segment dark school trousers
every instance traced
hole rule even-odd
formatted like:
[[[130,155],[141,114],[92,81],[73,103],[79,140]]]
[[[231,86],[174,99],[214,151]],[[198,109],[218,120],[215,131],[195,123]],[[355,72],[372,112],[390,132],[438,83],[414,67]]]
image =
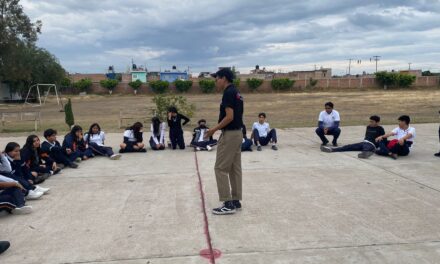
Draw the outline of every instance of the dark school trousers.
[[[178,145],[180,149],[185,149],[185,144],[184,140],[183,131],[182,130],[178,130],[170,129],[169,135],[172,147],[172,149],[176,149]]]
[[[14,207],[21,207],[25,205],[25,195],[22,190],[16,187],[11,187],[13,188],[8,188],[3,190],[0,194],[0,204],[4,203],[8,203],[12,205]]]
[[[60,147],[52,147],[49,153],[49,156],[57,163],[63,164],[67,166],[69,166],[72,162],[68,156],[64,153]],[[76,157],[72,160],[74,160],[78,157]]]
[[[277,138],[276,131],[275,129],[271,129],[267,135],[266,137],[261,137],[257,129],[253,129],[253,134],[255,145],[257,145],[257,141],[263,146],[268,145],[271,141],[275,143],[277,143]]]
[[[341,147],[333,148],[333,152],[338,152],[355,151],[359,151],[374,152],[376,149],[374,145],[370,143],[366,142],[361,142],[359,143],[347,145]]]
[[[339,138],[341,131],[341,129],[339,128],[330,128],[328,131],[327,135],[333,135],[334,137],[332,143],[337,143],[337,139]],[[315,132],[320,138],[323,144],[327,144],[329,141],[324,133],[324,128],[318,127]]]
[[[89,143],[89,149],[91,149],[93,153],[93,154],[97,155],[110,157],[110,156],[114,155],[114,153],[111,147],[104,146],[100,146],[97,144],[93,142]]]
[[[410,153],[410,149],[409,148],[411,145],[411,143],[407,142],[405,142],[403,146],[398,143],[396,144],[390,149],[387,146],[388,141],[381,141],[379,144],[379,149],[380,150],[376,151],[376,154],[384,156],[388,156],[390,152],[399,156],[406,156]]]
[[[251,139],[246,139],[248,138],[244,139],[244,141],[241,146],[241,151],[252,151],[252,147],[253,143]]]
[[[165,146],[163,145],[159,148],[157,148],[157,145],[159,144],[156,144],[153,138],[154,137],[150,137],[149,143],[151,148],[154,150],[164,150],[165,148]],[[157,138],[158,142],[160,139],[161,138]]]

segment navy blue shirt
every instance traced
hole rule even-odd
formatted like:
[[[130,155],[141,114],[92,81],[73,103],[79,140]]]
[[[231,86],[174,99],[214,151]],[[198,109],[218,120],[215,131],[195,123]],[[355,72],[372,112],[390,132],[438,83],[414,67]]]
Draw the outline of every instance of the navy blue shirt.
[[[229,130],[237,130],[242,128],[243,124],[243,109],[244,105],[243,98],[239,92],[233,84],[230,84],[224,91],[221,104],[220,106],[219,123],[226,117],[226,108],[232,108],[234,113],[233,120],[226,126],[222,129]]]

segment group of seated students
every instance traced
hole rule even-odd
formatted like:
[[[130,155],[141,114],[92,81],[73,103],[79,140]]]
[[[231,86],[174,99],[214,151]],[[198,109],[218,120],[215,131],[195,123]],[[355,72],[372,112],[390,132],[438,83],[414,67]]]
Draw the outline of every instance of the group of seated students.
[[[340,118],[339,113],[333,109],[334,105],[330,102],[325,104],[325,110],[321,112],[319,116],[318,127],[316,131],[322,142],[321,147],[321,151],[330,153],[334,152],[359,151],[358,158],[366,159],[375,154],[386,156],[396,160],[400,156],[408,156],[413,145],[416,134],[415,128],[410,126],[410,117],[407,115],[403,115],[398,118],[398,126],[388,133],[386,133],[383,127],[379,125],[380,121],[380,117],[376,115],[371,116],[365,134],[363,141],[353,144],[338,147],[337,140],[341,133],[341,129],[339,128]],[[333,135],[332,147],[326,146],[329,142],[325,135]],[[390,137],[396,137],[390,141]],[[440,128],[439,130],[439,138],[440,136]]]
[[[42,183],[52,176],[57,174],[64,168],[68,167],[76,169],[82,160],[86,160],[97,155],[105,156],[113,160],[119,159],[122,155],[113,153],[112,148],[104,145],[105,138],[105,134],[97,123],[90,125],[89,132],[84,135],[81,127],[76,125],[72,127],[71,131],[65,136],[62,145],[57,140],[57,131],[53,129],[48,129],[44,131],[45,142],[41,143],[39,137],[35,135],[31,135],[27,137],[26,142],[22,148],[15,142],[9,142],[6,146],[4,152],[0,154],[0,213],[27,214],[32,212],[32,207],[26,204],[26,200],[35,200],[40,198],[49,192],[51,188],[44,188],[38,185]]]

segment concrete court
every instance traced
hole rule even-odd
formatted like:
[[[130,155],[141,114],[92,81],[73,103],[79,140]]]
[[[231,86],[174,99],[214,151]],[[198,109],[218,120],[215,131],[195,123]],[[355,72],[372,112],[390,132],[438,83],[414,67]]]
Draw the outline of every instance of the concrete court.
[[[205,197],[210,237],[213,249],[222,253],[215,263],[423,263],[440,263],[440,160],[432,155],[439,147],[436,124],[415,124],[417,131],[416,143],[411,154],[396,161],[375,155],[368,160],[359,160],[356,153],[322,153],[319,149],[319,139],[312,128],[296,128],[279,131],[280,144],[278,153],[266,148],[261,152],[243,153],[244,191],[243,210],[235,215],[213,216],[209,209],[219,205],[213,169],[216,153],[198,152],[197,156]],[[125,154],[120,161],[111,161],[102,157],[83,162],[77,170],[67,169],[42,185],[53,188],[42,200],[28,202],[36,210],[30,215],[0,217],[0,240],[11,240],[12,247],[0,257],[0,264],[37,263],[120,263],[126,264],[165,263],[213,263],[199,255],[200,250],[209,248],[205,232],[205,224],[194,153],[191,149],[171,151]],[[358,142],[363,136],[365,127],[343,127],[340,144]],[[121,135],[109,134],[107,143],[114,147],[118,145]],[[1,149],[9,141],[16,141],[23,145],[25,138],[0,138]],[[394,126],[386,126],[387,131]],[[191,135],[187,134],[187,144]]]

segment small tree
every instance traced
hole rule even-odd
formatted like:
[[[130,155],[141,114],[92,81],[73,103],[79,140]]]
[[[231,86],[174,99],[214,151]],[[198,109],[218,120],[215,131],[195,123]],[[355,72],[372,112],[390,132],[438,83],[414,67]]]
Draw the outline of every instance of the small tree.
[[[138,78],[136,81],[132,81],[127,84],[134,90],[135,94],[137,94],[137,90],[141,87],[142,83],[142,80],[141,82]]]
[[[154,96],[152,100],[156,107],[153,111],[153,115],[160,117],[163,121],[167,119],[167,112],[169,107],[173,106],[177,108],[179,112],[190,118],[193,116],[196,108],[194,104],[189,103],[186,98],[180,95],[179,96],[173,95],[164,95],[161,94]]]
[[[74,83],[74,87],[78,89],[79,89],[80,92],[87,92],[92,85],[92,83],[91,79],[87,78],[83,79],[82,79],[77,82]]]
[[[262,85],[263,81],[263,80],[255,78],[249,78],[251,79],[247,79],[246,82],[249,88],[253,93],[255,91]]]
[[[64,77],[61,81],[61,86],[66,88],[71,86],[71,81],[68,77]]]
[[[271,81],[271,85],[274,90],[279,91],[283,91],[288,90],[294,85],[295,81],[287,78],[282,78],[280,79],[274,79]]]
[[[67,103],[64,107],[65,115],[65,121],[69,128],[69,129],[75,124],[73,111],[72,106],[71,99],[69,98]]]
[[[236,78],[238,79],[234,79],[233,82],[234,86],[238,89],[240,85],[240,79]]]
[[[174,83],[175,86],[177,91],[183,93],[187,92],[192,87],[193,83],[191,80],[183,80],[177,79]]]
[[[111,94],[114,88],[118,85],[119,81],[115,79],[107,79],[105,80],[101,80],[100,83],[101,86],[108,89],[110,94]]]
[[[400,87],[407,88],[411,86],[416,80],[416,76],[407,74],[403,74],[399,73],[398,78],[398,86]]]
[[[310,89],[315,87],[318,83],[318,80],[314,79],[311,77],[309,78],[309,82],[306,87],[306,88]]]
[[[169,83],[167,81],[158,80],[150,82],[150,86],[153,92],[157,94],[163,94],[167,92],[169,87]]]
[[[199,81],[199,83],[200,87],[203,93],[212,93],[214,91],[215,87],[215,81],[211,79],[203,79]]]

